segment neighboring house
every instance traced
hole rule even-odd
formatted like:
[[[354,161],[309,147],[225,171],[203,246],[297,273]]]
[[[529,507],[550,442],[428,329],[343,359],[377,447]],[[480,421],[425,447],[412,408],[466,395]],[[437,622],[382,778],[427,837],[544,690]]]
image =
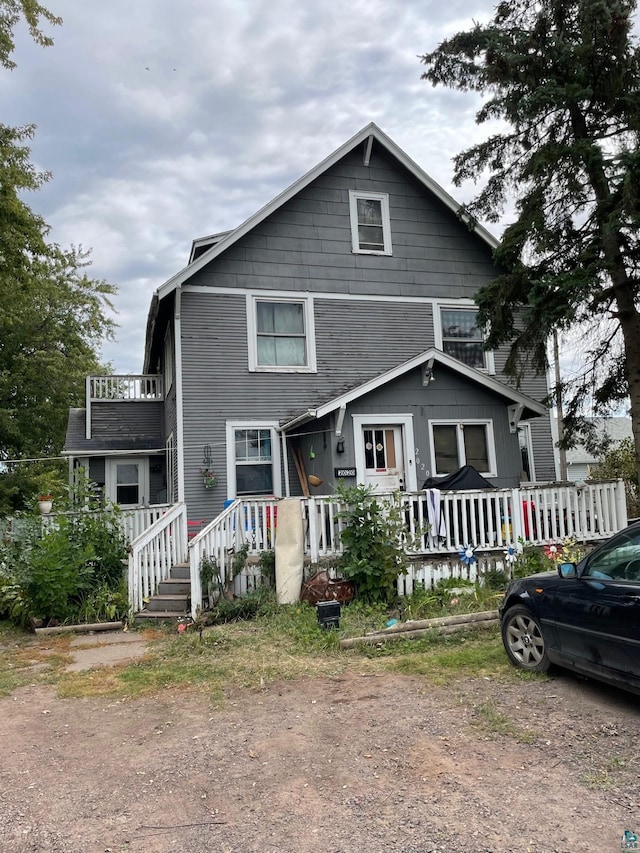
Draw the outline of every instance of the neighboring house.
[[[566,451],[567,471],[568,480],[575,482],[589,479],[591,475],[591,469],[602,457],[606,446],[615,447],[624,439],[633,437],[631,421],[630,417],[609,417],[607,418],[593,418],[587,419],[594,425],[597,436],[602,436],[603,453],[594,453],[580,444]]]
[[[234,496],[299,496],[310,487],[312,495],[333,494],[338,481],[417,491],[427,477],[445,475],[469,463],[499,488],[555,479],[553,447],[548,410],[539,402],[548,394],[545,376],[527,375],[518,390],[502,373],[508,349],[484,353],[482,331],[476,324],[475,292],[498,274],[491,257],[497,241],[481,227],[465,224],[458,204],[372,123],[236,229],[194,241],[188,265],[158,288],[152,299],[147,324],[143,376],[88,378],[86,409],[71,410],[65,450],[72,470],[82,465],[110,498],[128,506],[186,501],[189,519],[213,519]],[[206,489],[202,468],[215,471],[217,486]]]

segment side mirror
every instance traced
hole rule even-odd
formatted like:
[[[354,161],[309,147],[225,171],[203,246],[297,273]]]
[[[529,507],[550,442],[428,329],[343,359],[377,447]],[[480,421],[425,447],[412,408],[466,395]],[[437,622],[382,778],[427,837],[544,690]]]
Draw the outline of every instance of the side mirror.
[[[558,573],[561,578],[573,578],[577,577],[577,571],[575,563],[560,563],[558,566]]]

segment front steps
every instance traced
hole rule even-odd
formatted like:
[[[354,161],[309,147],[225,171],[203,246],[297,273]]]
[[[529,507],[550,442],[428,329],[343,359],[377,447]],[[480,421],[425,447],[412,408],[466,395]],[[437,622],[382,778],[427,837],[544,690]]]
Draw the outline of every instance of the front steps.
[[[188,563],[181,563],[172,567],[169,579],[160,582],[157,593],[151,596],[144,609],[137,614],[135,618],[137,622],[143,621],[159,623],[164,622],[174,622],[187,616],[190,611],[190,568]]]

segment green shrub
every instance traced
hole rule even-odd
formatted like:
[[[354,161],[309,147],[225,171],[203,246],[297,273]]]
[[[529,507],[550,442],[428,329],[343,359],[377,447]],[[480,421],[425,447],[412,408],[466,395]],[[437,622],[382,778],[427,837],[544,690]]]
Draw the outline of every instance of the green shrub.
[[[9,538],[0,545],[0,611],[22,626],[32,617],[58,623],[115,618],[125,614],[128,606],[123,601],[124,561],[127,555],[126,542],[119,523],[119,508],[111,506],[102,506],[93,501],[87,509],[72,509],[58,513],[51,519],[43,520],[39,514],[26,515],[16,520]]]
[[[398,494],[388,499],[378,500],[369,487],[361,486],[346,488],[341,483],[337,491],[343,507],[338,515],[346,524],[340,535],[344,550],[340,562],[340,569],[344,577],[355,582],[357,596],[369,602],[391,602],[397,594],[396,582],[399,575],[406,573],[407,559],[403,546],[405,527]]]

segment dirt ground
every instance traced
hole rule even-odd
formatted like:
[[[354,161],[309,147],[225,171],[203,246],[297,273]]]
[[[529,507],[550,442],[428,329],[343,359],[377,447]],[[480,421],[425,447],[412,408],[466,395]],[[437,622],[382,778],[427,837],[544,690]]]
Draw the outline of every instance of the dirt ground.
[[[276,683],[254,692],[233,692],[219,709],[200,696],[171,689],[145,700],[58,699],[51,687],[30,686],[0,700],[0,850],[4,853],[88,853],[196,851],[227,853],[480,853],[612,853],[619,850],[624,829],[640,834],[640,712],[637,698],[565,674],[546,681],[503,682],[479,677],[436,689],[418,677],[354,675]]]

